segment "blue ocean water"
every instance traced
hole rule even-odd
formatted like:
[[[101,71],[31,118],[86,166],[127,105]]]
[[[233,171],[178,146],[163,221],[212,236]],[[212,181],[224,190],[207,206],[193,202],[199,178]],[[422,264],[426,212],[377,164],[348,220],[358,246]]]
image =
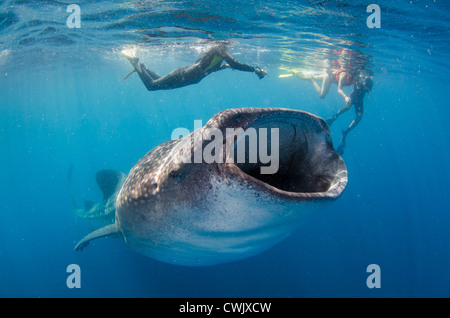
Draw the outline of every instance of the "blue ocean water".
[[[210,1],[73,1],[80,7],[81,28],[69,28],[67,24],[69,1],[41,1],[7,0],[0,3],[0,297],[450,297],[450,221],[449,210],[450,162],[447,91],[450,68],[450,5],[442,0],[390,1]],[[67,189],[69,167],[73,165],[71,186],[76,202],[101,200],[101,193],[95,183],[94,174],[101,169],[114,169],[126,172],[150,149],[169,139],[174,128],[185,127],[192,131],[195,119],[207,120],[223,109],[239,107],[280,107],[304,110],[325,118],[334,114],[344,103],[334,84],[325,99],[318,98],[311,83],[294,78],[278,78],[289,69],[320,70],[323,60],[336,58],[344,50],[352,52],[353,62],[365,65],[374,71],[374,88],[365,98],[363,120],[348,136],[344,157],[349,175],[349,183],[343,195],[330,206],[312,215],[292,236],[261,254],[239,261],[206,267],[188,267],[165,264],[136,253],[120,240],[100,239],[81,252],[73,253],[75,243],[93,229],[74,215]],[[119,51],[128,46],[136,46],[142,62],[161,74],[194,62],[213,40],[228,40],[232,55],[244,63],[261,66],[270,76],[260,80],[254,74],[228,70],[211,74],[198,84],[172,90],[148,92],[136,74],[123,81],[131,66]],[[333,124],[331,131],[335,145],[339,144],[341,131],[353,120],[354,111],[350,110]],[[69,289],[66,284],[68,264],[78,264],[81,269],[81,288]],[[381,7],[381,28],[368,28],[366,7],[373,2]],[[376,263],[381,269],[381,288],[368,288],[366,267]]]

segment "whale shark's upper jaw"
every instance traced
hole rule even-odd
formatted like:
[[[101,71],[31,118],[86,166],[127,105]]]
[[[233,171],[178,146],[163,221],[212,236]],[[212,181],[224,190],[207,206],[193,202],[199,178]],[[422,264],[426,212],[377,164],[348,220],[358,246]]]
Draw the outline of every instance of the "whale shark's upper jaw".
[[[300,111],[284,109],[264,109],[242,108],[222,112],[210,120],[205,127],[216,127],[222,130],[229,128],[242,128],[242,132],[235,137],[233,159],[228,155],[223,169],[229,174],[244,180],[252,185],[263,191],[279,197],[301,200],[322,199],[333,199],[339,197],[345,189],[347,182],[347,172],[345,164],[341,157],[334,150],[328,128],[324,120],[316,116]],[[278,160],[278,167],[269,173],[261,173],[261,168],[275,163],[263,163],[258,155],[256,162],[250,163],[248,155],[249,148],[248,143],[250,139],[244,132],[248,130],[252,127],[256,132],[258,141],[261,141],[260,128],[270,133],[271,129],[278,129],[278,152],[278,158],[271,157],[273,161]],[[242,138],[246,138],[246,162],[237,161],[238,145],[242,146]],[[274,153],[272,136],[265,138],[268,143],[268,153]]]

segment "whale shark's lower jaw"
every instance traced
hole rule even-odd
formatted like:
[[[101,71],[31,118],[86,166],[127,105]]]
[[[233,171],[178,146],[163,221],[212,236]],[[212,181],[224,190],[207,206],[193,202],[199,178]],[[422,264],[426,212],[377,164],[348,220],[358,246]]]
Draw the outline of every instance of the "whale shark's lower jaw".
[[[211,179],[211,189],[203,204],[196,208],[178,211],[170,220],[159,220],[158,232],[148,233],[152,239],[135,237],[133,233],[128,233],[127,242],[133,249],[147,256],[166,263],[185,266],[207,266],[240,260],[256,255],[266,250],[283,240],[302,224],[304,219],[318,206],[308,202],[303,202],[300,207],[298,202],[290,202],[283,200],[274,200],[272,196],[261,192],[255,188],[249,188],[246,182],[230,179],[225,181],[217,176]],[[189,221],[184,217],[189,215]]]
[[[191,209],[181,210],[174,213],[170,219],[158,219],[157,231],[146,232],[149,236],[140,238],[126,232],[127,242],[133,249],[147,256],[166,263],[187,266],[207,266],[241,260],[259,254],[285,239],[295,230],[300,227],[308,216],[320,207],[316,202],[329,201],[324,193],[308,193],[304,195],[277,190],[272,187],[263,189],[259,182],[254,182],[247,177],[243,178],[234,178],[230,176],[225,180],[218,176],[212,176],[210,180],[210,186],[203,203]],[[307,195],[313,197],[308,200]]]

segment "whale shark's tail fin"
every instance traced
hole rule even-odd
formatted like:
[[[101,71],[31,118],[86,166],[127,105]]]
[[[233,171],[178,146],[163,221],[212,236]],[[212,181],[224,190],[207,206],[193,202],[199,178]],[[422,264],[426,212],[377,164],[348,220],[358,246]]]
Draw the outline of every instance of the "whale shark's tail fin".
[[[134,69],[128,73],[123,79],[123,81],[124,81],[136,71],[136,69]]]
[[[79,241],[77,245],[75,246],[74,251],[79,251],[86,247],[92,240],[105,237],[115,237],[120,235],[120,233],[117,229],[114,223],[109,225],[95,231],[89,234]]]

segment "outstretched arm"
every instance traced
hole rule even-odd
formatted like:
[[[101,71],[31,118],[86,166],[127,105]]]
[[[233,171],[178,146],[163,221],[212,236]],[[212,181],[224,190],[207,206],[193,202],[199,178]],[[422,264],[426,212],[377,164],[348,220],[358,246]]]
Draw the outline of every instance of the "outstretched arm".
[[[227,50],[223,49],[221,53],[222,53],[222,57],[228,64],[231,68],[236,69],[241,71],[254,72],[255,68],[246,64],[240,62],[231,56],[231,55]]]
[[[240,62],[231,56],[231,55],[228,51],[224,49],[221,53],[222,53],[222,57],[228,64],[230,68],[248,72],[255,72],[261,80],[266,74],[268,73],[258,67],[253,67],[249,65]]]

